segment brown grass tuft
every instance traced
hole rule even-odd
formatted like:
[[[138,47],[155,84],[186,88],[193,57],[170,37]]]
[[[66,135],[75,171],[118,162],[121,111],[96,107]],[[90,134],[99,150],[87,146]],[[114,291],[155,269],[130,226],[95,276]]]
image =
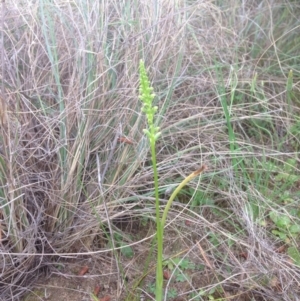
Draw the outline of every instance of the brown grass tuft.
[[[82,259],[88,257],[101,259],[110,253],[114,261],[112,275],[122,278],[119,258],[112,245],[118,250],[126,245],[135,248],[136,254],[142,254],[149,249],[150,232],[140,239],[138,229],[131,230],[135,238],[116,226],[123,220],[146,220],[150,225],[154,215],[153,177],[147,140],[142,131],[145,126],[138,97],[138,64],[142,57],[145,61],[159,108],[157,120],[162,132],[157,148],[161,201],[164,205],[170,192],[182,179],[205,163],[210,169],[199,180],[195,179],[182,192],[170,210],[165,241],[167,254],[173,256],[175,251],[207,268],[194,272],[184,286],[178,285],[178,298],[207,297],[214,288],[213,297],[240,300],[296,300],[300,298],[298,264],[286,253],[276,252],[284,242],[272,233],[276,226],[269,216],[270,212],[287,215],[293,224],[299,225],[299,155],[299,30],[298,19],[299,5],[294,1],[165,1],[161,2],[133,1],[130,6],[123,1],[45,1],[13,0],[2,5],[0,128],[0,300],[19,300],[42,273],[56,271],[53,263],[62,258]],[[288,234],[287,247],[299,246],[299,236]],[[132,262],[124,268],[138,274],[142,271]],[[116,290],[116,297],[127,295],[120,281]],[[287,76],[293,68],[292,89],[287,86]],[[122,244],[112,235],[121,232]],[[170,275],[167,288],[175,278]]]

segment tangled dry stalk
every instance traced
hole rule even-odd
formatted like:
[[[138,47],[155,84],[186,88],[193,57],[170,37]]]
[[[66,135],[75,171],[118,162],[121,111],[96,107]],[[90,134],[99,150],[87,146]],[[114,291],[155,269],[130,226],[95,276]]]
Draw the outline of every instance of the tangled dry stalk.
[[[13,0],[2,5],[0,169],[0,300],[18,300],[31,287],[40,273],[49,270],[58,257],[115,254],[106,243],[94,244],[107,238],[105,233],[115,231],[113,220],[125,217],[153,217],[155,212],[152,192],[153,176],[149,162],[149,149],[142,131],[144,124],[137,95],[139,59],[143,56],[157,94],[162,139],[158,146],[158,157],[162,200],[171,187],[204,162],[209,165],[209,171],[202,181],[189,185],[190,197],[182,196],[171,210],[167,228],[176,231],[189,250],[188,254],[206,266],[209,280],[201,289],[205,292],[217,286],[222,288],[222,297],[234,300],[298,300],[300,279],[299,268],[286,254],[277,251],[281,242],[270,233],[273,226],[268,218],[268,211],[281,211],[280,195],[288,190],[295,206],[300,203],[296,193],[298,181],[289,186],[275,181],[273,175],[284,170],[283,163],[290,158],[296,158],[293,174],[299,172],[298,146],[299,108],[299,73],[298,68],[299,26],[296,21],[300,6],[294,1],[190,1],[136,2],[130,7],[121,1],[21,1]],[[293,90],[296,96],[287,101],[286,85],[289,69],[294,69]],[[200,190],[206,196],[198,211],[189,205]],[[228,123],[223,114],[228,103],[233,136],[228,136]],[[278,167],[276,172],[266,169],[270,161]],[[177,227],[187,220],[193,225],[192,230],[185,226]],[[119,137],[129,139],[133,144],[119,143]],[[194,282],[187,290],[198,292]],[[131,243],[143,247],[143,240]],[[292,216],[293,221],[298,222],[300,217]]]

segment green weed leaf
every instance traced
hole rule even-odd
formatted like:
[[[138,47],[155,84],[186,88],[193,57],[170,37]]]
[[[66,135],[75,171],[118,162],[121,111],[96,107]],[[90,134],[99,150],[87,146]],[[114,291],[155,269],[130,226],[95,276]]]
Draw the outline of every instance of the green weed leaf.
[[[296,265],[300,266],[300,253],[296,246],[295,248],[293,245],[293,247],[289,247],[287,252],[289,256],[293,259]]]
[[[287,216],[284,215],[280,216],[277,220],[276,225],[280,228],[287,229],[289,226],[291,222],[290,218]]]
[[[269,215],[271,219],[275,224],[278,228],[279,228],[287,230],[289,227],[291,223],[291,221],[289,217],[285,215],[280,215],[275,212],[271,212]]]
[[[272,233],[277,236],[284,241],[286,241],[287,237],[287,235],[283,232],[276,230],[272,230]]]
[[[178,294],[176,289],[172,288],[168,291],[167,295],[168,299],[172,299],[176,297]]]
[[[292,234],[296,234],[300,233],[300,225],[298,224],[293,224],[295,225],[291,225],[289,228],[289,230]]]
[[[129,246],[125,246],[127,247],[123,247],[121,250],[121,252],[125,257],[129,258],[132,258],[134,254],[133,249]]]
[[[181,273],[177,275],[176,278],[176,282],[183,282],[187,281],[186,277],[184,277],[186,276]]]

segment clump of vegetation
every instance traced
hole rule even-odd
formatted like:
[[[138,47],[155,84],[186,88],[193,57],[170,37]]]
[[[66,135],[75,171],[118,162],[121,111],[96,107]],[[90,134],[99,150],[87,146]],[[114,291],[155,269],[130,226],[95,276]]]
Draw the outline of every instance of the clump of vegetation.
[[[150,300],[158,288],[150,289],[157,280],[156,267],[170,270],[158,285],[164,288],[162,299],[227,300],[239,297],[244,300],[299,300],[299,246],[300,240],[299,189],[300,93],[299,20],[300,8],[297,1],[244,1],[136,1],[129,7],[127,1],[35,1],[23,0],[2,3],[0,21],[2,46],[0,52],[0,250],[0,300],[18,300],[27,292],[46,292],[33,286],[46,274],[50,275],[46,296],[51,301],[51,278],[66,274],[92,282],[97,274],[104,285],[118,279],[109,293],[119,300],[139,300],[141,293]],[[141,57],[147,67],[148,81],[155,89],[155,114],[153,122],[154,135],[146,136],[142,129],[151,130],[146,108],[139,100],[139,70]],[[78,294],[66,299],[78,300],[91,296],[93,289],[74,286],[66,294],[74,291]],[[176,258],[174,265],[157,262],[156,246],[166,258]],[[89,267],[89,272],[80,276],[69,267],[73,264]],[[153,137],[160,135],[155,141],[157,171],[153,170]],[[210,167],[200,178],[194,174],[204,163]],[[160,246],[153,238],[163,232]],[[186,270],[178,260],[191,263]],[[107,299],[107,291],[97,294]]]

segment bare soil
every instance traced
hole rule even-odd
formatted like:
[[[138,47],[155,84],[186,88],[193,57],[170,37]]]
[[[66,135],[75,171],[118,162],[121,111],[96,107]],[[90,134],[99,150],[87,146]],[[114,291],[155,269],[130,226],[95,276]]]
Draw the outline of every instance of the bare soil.
[[[120,277],[115,262],[115,258],[111,253],[104,256],[90,256],[89,258],[63,259],[53,265],[49,270],[48,274],[40,278],[31,292],[24,297],[23,301],[63,301],[67,300],[78,301],[90,301],[94,300],[107,301],[134,301],[141,300],[146,301],[154,300],[154,294],[151,290],[155,283],[155,255],[153,253],[148,268],[146,264],[150,248],[150,242],[146,240],[141,244],[133,246],[134,256],[129,258],[118,252]],[[207,244],[201,240],[201,233],[191,229],[188,233],[186,226],[179,229],[169,229],[165,234],[166,241],[164,252],[165,258],[177,257],[184,258],[193,264],[192,268],[185,269],[181,277],[166,266],[164,270],[165,286],[169,292],[175,292],[166,299],[173,301],[184,301],[190,298],[188,292],[198,292],[202,288],[214,287],[214,283],[220,283],[223,279],[218,275],[217,270],[221,263],[213,262],[206,254]],[[239,288],[237,284],[225,285],[219,286],[209,294],[203,295],[201,300],[209,300],[209,298],[226,298],[226,300],[243,301],[264,300],[255,292],[255,288],[247,290]],[[138,232],[136,224],[119,225],[127,235],[130,234],[139,239],[147,236],[152,226],[140,227]],[[187,235],[178,234],[185,231]],[[240,257],[241,261],[246,260]],[[142,274],[146,272],[146,276]]]

